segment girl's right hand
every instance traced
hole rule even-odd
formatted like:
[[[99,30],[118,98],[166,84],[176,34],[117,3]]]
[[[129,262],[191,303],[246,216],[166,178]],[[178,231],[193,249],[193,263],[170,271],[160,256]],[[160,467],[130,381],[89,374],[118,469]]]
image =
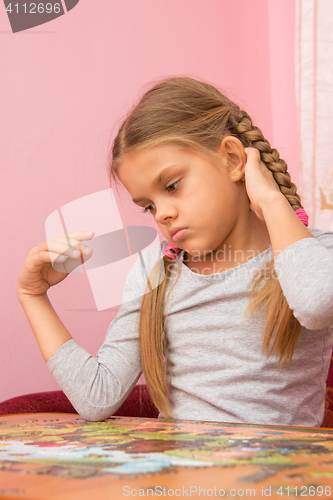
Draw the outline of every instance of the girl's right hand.
[[[57,238],[53,240],[43,242],[31,249],[25,262],[23,267],[20,272],[17,285],[17,295],[19,300],[24,298],[35,297],[46,294],[48,289],[65,279],[71,271],[89,259],[93,253],[92,249],[80,242],[90,240],[94,235],[94,231],[87,232],[77,232],[68,234],[66,237]]]

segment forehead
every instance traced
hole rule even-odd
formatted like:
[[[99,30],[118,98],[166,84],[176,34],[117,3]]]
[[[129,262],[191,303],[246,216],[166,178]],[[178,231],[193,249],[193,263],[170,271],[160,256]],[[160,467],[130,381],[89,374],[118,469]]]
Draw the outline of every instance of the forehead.
[[[206,176],[210,168],[216,169],[215,160],[210,156],[202,152],[191,149],[174,144],[166,144],[152,147],[138,153],[126,155],[118,168],[117,174],[121,182],[125,188],[131,195],[133,200],[140,200],[144,198],[149,198],[153,190],[157,189],[164,183],[171,180],[173,176],[180,172],[196,172],[196,175]]]
[[[122,182],[122,178],[126,179],[127,176],[136,172],[141,172],[142,174],[155,173],[158,169],[162,169],[174,163],[191,162],[191,161],[200,159],[210,163],[217,163],[216,153],[211,155],[206,152],[198,150],[172,143],[150,147],[140,152],[125,155],[117,170],[117,174]]]
[[[119,166],[117,174],[121,182],[132,197],[132,199],[137,201],[144,198],[149,198],[154,190],[158,188],[164,182],[181,168],[186,166],[189,167],[192,162],[194,153],[184,148],[174,145],[159,145],[135,154],[127,155]]]
[[[124,175],[125,171],[135,170],[139,168],[147,170],[151,168],[153,169],[162,168],[170,163],[170,161],[174,161],[185,157],[189,157],[194,154],[186,149],[176,145],[169,144],[167,145],[161,145],[152,147],[137,153],[126,155],[118,169],[119,175]]]
[[[131,183],[131,180],[139,181],[144,179],[145,183],[149,179],[153,180],[164,170],[171,166],[175,166],[190,162],[195,153],[175,145],[162,145],[153,147],[138,153],[125,156],[117,171],[117,175],[126,188],[128,183]]]

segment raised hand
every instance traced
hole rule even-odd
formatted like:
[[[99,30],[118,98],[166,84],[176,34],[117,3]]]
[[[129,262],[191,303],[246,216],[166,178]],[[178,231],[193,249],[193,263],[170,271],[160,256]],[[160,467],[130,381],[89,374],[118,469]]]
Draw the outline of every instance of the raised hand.
[[[284,196],[281,192],[278,185],[275,181],[271,172],[261,160],[259,151],[255,148],[244,148],[247,156],[247,162],[245,166],[245,183],[248,196],[250,200],[250,207],[255,213],[259,219],[264,220],[263,209],[263,205],[266,203],[273,203],[273,200]]]
[[[31,249],[25,262],[20,272],[17,285],[17,295],[20,300],[26,297],[38,296],[45,294],[50,287],[55,285],[65,279],[72,270],[88,260],[91,257],[93,250],[86,245],[81,243],[82,241],[89,240],[94,236],[94,231],[88,232],[77,232],[71,233],[66,237],[57,238],[53,240],[43,242]]]

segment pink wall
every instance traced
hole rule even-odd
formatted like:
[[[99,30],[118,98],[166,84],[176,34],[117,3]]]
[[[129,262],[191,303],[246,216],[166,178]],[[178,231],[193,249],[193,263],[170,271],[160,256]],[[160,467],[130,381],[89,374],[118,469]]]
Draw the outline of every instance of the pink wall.
[[[300,158],[299,141],[297,123],[295,83],[295,64],[294,60],[295,24],[295,0],[288,1],[270,0],[268,4],[269,37],[270,57],[270,83],[271,103],[272,143],[279,152],[281,157],[287,162],[289,171],[292,177],[293,182],[297,185],[299,180]]]
[[[166,4],[152,0],[112,2],[105,0],[97,2],[80,2],[72,11],[48,24],[12,35],[4,7],[0,8],[1,68],[0,96],[1,106],[0,142],[2,188],[1,199],[2,256],[0,382],[0,401],[21,394],[59,388],[44,363],[26,319],[16,298],[16,282],[19,271],[30,249],[45,239],[45,219],[57,208],[77,198],[108,188],[106,169],[107,144],[121,118],[150,81],[167,76],[184,75],[205,79],[224,89],[247,109],[272,143],[280,149],[285,159],[291,162],[293,176],[297,177],[298,153],[293,75],[294,13],[294,0],[211,0],[205,3],[198,0],[169,0]],[[95,355],[115,311],[107,310],[97,312],[85,274],[75,274],[50,291],[49,295],[56,311],[77,342]]]

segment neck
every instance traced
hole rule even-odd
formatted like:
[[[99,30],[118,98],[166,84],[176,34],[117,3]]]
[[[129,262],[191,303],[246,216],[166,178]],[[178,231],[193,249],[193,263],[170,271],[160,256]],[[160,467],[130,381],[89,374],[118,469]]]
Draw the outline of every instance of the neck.
[[[271,245],[267,228],[265,222],[259,219],[253,211],[249,211],[248,216],[237,225],[234,230],[217,249],[200,259],[197,257],[193,258],[187,251],[184,256],[184,264],[194,272],[208,275],[224,271],[238,266],[250,260],[259,254],[268,249]]]

